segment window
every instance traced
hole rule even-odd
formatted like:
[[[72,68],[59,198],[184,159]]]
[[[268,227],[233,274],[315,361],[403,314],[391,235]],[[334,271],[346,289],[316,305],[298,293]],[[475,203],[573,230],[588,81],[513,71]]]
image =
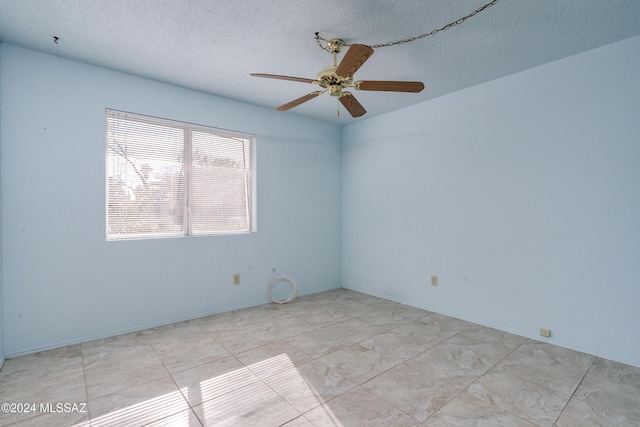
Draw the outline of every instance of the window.
[[[106,110],[106,172],[107,240],[170,237],[193,235],[243,234],[255,231],[255,136],[180,122],[110,110]]]

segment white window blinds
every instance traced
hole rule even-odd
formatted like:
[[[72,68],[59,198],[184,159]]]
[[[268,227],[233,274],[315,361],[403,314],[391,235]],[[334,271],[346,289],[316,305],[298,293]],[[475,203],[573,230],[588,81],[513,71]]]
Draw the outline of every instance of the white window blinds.
[[[251,135],[111,110],[107,110],[106,155],[107,211],[107,239],[123,239],[218,234],[240,234],[254,231],[255,218],[254,169],[255,136]]]

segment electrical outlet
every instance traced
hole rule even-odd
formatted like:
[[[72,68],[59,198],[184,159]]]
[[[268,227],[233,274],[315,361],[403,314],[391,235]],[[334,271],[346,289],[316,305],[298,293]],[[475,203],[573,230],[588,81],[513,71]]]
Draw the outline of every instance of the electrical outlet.
[[[550,337],[551,331],[548,329],[541,328],[540,331],[540,336],[548,338]]]
[[[235,285],[239,285],[240,283],[240,274],[234,274],[233,277],[233,284]]]
[[[431,277],[431,285],[434,286],[438,286],[438,277],[433,275]]]

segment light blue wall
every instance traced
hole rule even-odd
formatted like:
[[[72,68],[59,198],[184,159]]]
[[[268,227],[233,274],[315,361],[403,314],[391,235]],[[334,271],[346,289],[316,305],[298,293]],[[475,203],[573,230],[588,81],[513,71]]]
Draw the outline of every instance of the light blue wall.
[[[3,301],[2,296],[3,292],[2,279],[2,190],[1,149],[0,152],[0,369],[5,361],[3,326]],[[3,110],[2,107],[2,102],[1,91],[0,94],[0,148],[2,145],[2,131],[1,133],[2,124],[1,115]],[[2,58],[0,54],[0,80],[1,82]]]
[[[5,360],[3,326],[3,303],[2,296],[3,292],[2,279],[2,190],[1,157],[1,149],[0,152],[0,370]],[[2,111],[1,102],[0,98],[0,112]],[[0,138],[0,148],[2,144],[2,142]],[[1,57],[0,62],[1,64]],[[0,125],[1,128],[1,122]]]
[[[640,88],[640,36],[468,89],[406,109],[349,125],[343,132],[343,286],[539,339],[539,328],[552,329],[552,343],[640,366]],[[439,275],[439,286],[430,286],[430,275]]]
[[[264,291],[275,267],[296,278],[302,294],[343,286],[536,338],[540,327],[552,329],[552,343],[640,366],[640,309],[640,220],[640,138],[640,85],[636,84],[640,69],[638,37],[449,95],[401,111],[358,122],[343,129],[330,125],[87,65],[0,43],[0,126],[2,198],[2,252],[4,353],[10,356],[267,301]],[[104,238],[104,111],[107,107],[258,134],[258,234],[247,236],[108,242]],[[231,286],[231,275],[241,273],[242,285]],[[428,285],[431,274],[439,275],[439,287]]]
[[[341,129],[337,126],[253,106],[8,45],[2,43],[0,72],[3,209],[2,233],[5,345],[6,356],[12,356],[220,311],[267,302],[266,289],[275,267],[296,279],[301,295],[341,287]],[[252,235],[107,242],[105,238],[105,107],[257,134],[258,233]],[[241,273],[241,285],[232,286],[232,274]]]

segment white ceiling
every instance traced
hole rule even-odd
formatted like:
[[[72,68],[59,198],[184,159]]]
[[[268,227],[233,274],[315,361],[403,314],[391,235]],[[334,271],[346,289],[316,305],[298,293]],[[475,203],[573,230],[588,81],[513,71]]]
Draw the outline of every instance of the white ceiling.
[[[376,44],[399,40],[429,32],[470,13],[491,0],[320,0],[0,0],[0,41],[225,97],[273,108],[313,91],[316,87],[303,83],[250,77],[250,73],[266,73],[315,78],[318,70],[332,63],[332,56],[317,45],[314,36],[315,31],[325,38],[341,38],[347,43]],[[497,4],[459,25],[408,44],[379,48],[355,75],[356,79],[424,81],[425,90],[417,94],[360,91],[353,93],[369,113],[355,120],[341,107],[341,117],[336,117],[337,99],[325,94],[283,114],[298,114],[333,123],[346,124],[401,108],[468,87],[640,34],[640,0],[500,0]]]

